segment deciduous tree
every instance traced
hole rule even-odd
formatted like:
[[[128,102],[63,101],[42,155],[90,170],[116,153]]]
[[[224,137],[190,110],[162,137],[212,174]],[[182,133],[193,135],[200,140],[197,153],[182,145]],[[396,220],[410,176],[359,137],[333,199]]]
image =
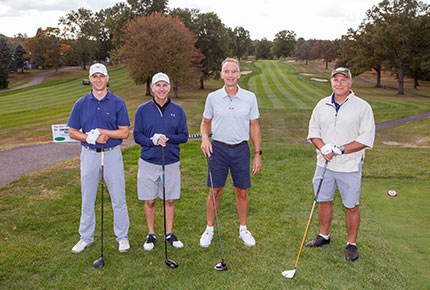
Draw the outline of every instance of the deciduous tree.
[[[337,56],[337,45],[336,41],[324,40],[318,40],[315,45],[315,52],[318,57],[323,59],[326,65],[325,68],[327,71],[328,67],[328,63],[334,60]]]
[[[76,11],[73,10],[66,15],[67,16],[59,18],[59,25],[63,25],[63,35],[68,39],[73,40],[72,45],[76,54],[78,54],[82,65],[82,69],[86,71],[86,64],[91,61],[96,51],[96,47],[97,27],[95,23],[93,11],[84,8],[80,8]]]
[[[116,57],[126,64],[130,73],[136,84],[147,85],[146,95],[150,95],[149,87],[152,76],[158,72],[164,72],[171,78],[174,88],[178,85],[185,85],[198,80],[199,75],[196,71],[195,63],[200,63],[202,55],[194,46],[195,41],[194,37],[179,19],[158,14],[153,14],[149,16],[142,16],[130,21],[124,31],[124,37],[126,40],[117,52]]]
[[[202,61],[202,76],[200,80],[200,88],[204,90],[204,81],[210,77],[218,77],[218,73],[221,69],[221,64],[224,59],[230,55],[230,38],[226,27],[215,13],[209,13],[199,14],[195,22],[195,29],[194,33],[197,37],[196,47],[198,48],[205,57]]]
[[[168,6],[168,0],[127,0],[127,2],[130,6],[132,15],[135,17],[138,17],[142,15],[147,16],[152,15],[150,14],[154,13],[166,14],[168,9],[167,4]]]
[[[35,37],[31,38],[24,43],[31,57],[31,60],[38,66],[42,66],[42,68],[49,67],[55,67],[57,73],[59,68],[63,61],[66,54],[71,52],[72,48],[68,45],[60,38],[60,30],[57,28],[48,27],[48,28],[44,30],[39,32]]]
[[[404,76],[407,68],[413,66],[413,58],[415,58],[423,51],[422,46],[429,34],[425,32],[428,27],[430,11],[429,5],[420,1],[412,0],[384,0],[367,11],[365,21],[374,27],[374,35],[376,40],[383,49],[384,58],[388,61],[387,66],[397,75],[398,83],[398,94],[404,94]]]
[[[296,36],[295,32],[287,30],[283,30],[279,32],[275,35],[275,37],[271,50],[271,54],[279,59],[281,57],[286,57],[293,56],[295,52],[296,42]]]
[[[272,43],[271,41],[267,40],[267,38],[264,38],[259,41],[257,41],[256,46],[256,59],[272,59],[271,51]]]
[[[237,27],[233,29],[235,30],[230,30],[231,40],[231,45],[230,47],[232,51],[232,55],[238,58],[239,62],[243,56],[247,54],[248,50],[251,45],[251,41],[249,31],[248,31],[242,27]]]
[[[302,43],[298,48],[297,53],[298,54],[296,54],[299,60],[304,60],[307,66],[309,60],[315,59],[314,50],[314,43],[317,41],[313,40],[308,40],[303,42]]]

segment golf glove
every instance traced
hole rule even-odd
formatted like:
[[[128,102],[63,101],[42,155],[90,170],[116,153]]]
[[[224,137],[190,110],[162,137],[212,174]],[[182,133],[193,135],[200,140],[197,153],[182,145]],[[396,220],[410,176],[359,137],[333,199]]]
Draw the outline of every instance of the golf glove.
[[[87,143],[90,144],[95,145],[96,143],[96,141],[100,134],[101,134],[98,129],[92,129],[91,131],[86,133],[87,135],[88,133],[88,135],[86,139]]]
[[[150,138],[155,146],[157,146],[158,141],[161,136],[165,137],[165,135],[157,133],[153,135],[154,136]]]
[[[323,155],[326,155],[334,151],[332,150],[334,149],[332,149],[334,145],[330,144],[325,144],[320,150]]]
[[[342,150],[341,146],[337,145],[333,145],[332,150],[332,151],[335,155],[339,155],[342,154]]]

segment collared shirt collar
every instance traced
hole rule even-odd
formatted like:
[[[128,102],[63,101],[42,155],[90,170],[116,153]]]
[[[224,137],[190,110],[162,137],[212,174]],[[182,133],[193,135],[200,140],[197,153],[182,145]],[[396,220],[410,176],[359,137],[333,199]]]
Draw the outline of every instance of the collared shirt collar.
[[[171,101],[171,100],[168,96],[166,103],[162,106],[161,106],[156,102],[154,97],[153,96],[152,100],[155,105],[164,113],[164,111],[170,103]]]
[[[239,93],[241,89],[239,85],[237,85],[238,89],[238,90],[235,96],[234,97],[240,98],[239,95],[240,95]],[[224,97],[229,97],[231,98],[228,94],[225,88],[225,86],[223,86],[223,92],[225,93]]]
[[[334,91],[331,96],[331,103],[336,104],[334,96],[335,96]],[[349,95],[345,98],[345,102],[349,97],[350,99],[350,97],[353,93],[353,91],[351,90],[349,90]]]
[[[107,93],[100,101],[107,99],[106,100],[110,99],[111,92],[108,90],[107,89]],[[93,94],[93,90],[91,90],[90,95],[90,99],[93,99],[99,101]]]
[[[353,91],[351,90],[349,90],[349,95],[347,96],[342,104],[337,103],[335,100],[335,95],[333,91],[331,98],[331,103],[334,104],[336,111],[338,111],[341,106],[349,99],[352,94],[353,96]]]

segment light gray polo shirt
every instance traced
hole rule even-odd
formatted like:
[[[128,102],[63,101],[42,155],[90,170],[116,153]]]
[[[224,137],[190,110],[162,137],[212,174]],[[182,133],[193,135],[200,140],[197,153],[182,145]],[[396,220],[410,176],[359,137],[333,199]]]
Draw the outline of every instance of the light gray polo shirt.
[[[227,93],[224,87],[209,94],[206,101],[203,117],[211,120],[212,139],[232,145],[249,140],[250,121],[260,118],[257,101],[255,94],[249,91],[242,89],[238,86],[238,92],[232,99]]]

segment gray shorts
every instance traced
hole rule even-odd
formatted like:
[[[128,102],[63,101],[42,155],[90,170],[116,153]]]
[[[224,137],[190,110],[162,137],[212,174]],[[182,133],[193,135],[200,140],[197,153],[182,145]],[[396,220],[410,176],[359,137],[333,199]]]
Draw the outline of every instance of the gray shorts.
[[[139,200],[154,200],[158,197],[163,198],[163,177],[162,166],[147,162],[139,158],[138,164],[139,166],[137,177],[138,197]],[[180,162],[176,162],[176,163],[165,165],[165,195],[166,200],[176,199],[180,198],[181,183],[180,170]]]
[[[335,193],[336,187],[338,188],[344,205],[347,208],[353,208],[359,204],[361,189],[362,161],[359,165],[359,170],[354,172],[337,172],[327,169],[322,184],[318,198],[318,202],[332,201],[334,197]],[[314,193],[316,194],[324,169],[323,167],[317,166],[313,180]]]

